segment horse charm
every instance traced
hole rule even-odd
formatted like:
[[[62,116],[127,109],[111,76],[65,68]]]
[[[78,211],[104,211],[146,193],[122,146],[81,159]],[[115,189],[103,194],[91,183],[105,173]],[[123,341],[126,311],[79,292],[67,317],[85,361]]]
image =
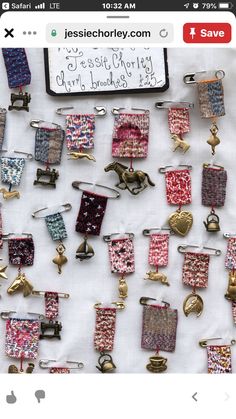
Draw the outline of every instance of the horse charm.
[[[185,298],[183,305],[183,310],[186,317],[191,313],[196,313],[197,317],[199,317],[202,313],[204,305],[202,298],[197,294],[193,293],[192,293]]]
[[[13,282],[10,286],[7,291],[8,294],[11,295],[16,294],[14,293],[23,291],[23,296],[26,297],[30,295],[33,289],[33,287],[30,282],[26,279],[26,277],[24,273],[19,273]]]
[[[107,165],[104,169],[106,171],[104,172],[115,171],[119,178],[119,182],[115,186],[122,190],[127,189],[132,195],[136,195],[143,191],[148,185],[155,186],[155,185],[151,180],[148,174],[140,170],[129,170],[128,167],[118,162],[115,161]],[[132,188],[129,187],[129,184],[132,184],[136,182],[136,186]]]

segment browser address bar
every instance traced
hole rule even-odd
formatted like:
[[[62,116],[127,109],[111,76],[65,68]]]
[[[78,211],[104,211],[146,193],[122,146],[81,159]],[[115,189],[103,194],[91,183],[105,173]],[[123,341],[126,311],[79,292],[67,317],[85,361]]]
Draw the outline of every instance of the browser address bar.
[[[169,23],[135,23],[131,22],[121,23],[108,22],[106,23],[49,23],[46,28],[46,36],[47,42],[55,44],[59,43],[94,44],[118,44],[123,43],[127,44],[131,43],[134,44],[171,43],[173,40],[173,24]]]

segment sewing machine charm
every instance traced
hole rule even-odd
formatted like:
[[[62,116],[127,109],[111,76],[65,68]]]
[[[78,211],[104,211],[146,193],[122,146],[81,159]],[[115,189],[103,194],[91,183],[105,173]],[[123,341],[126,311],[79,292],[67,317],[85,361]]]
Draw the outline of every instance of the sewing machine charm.
[[[229,279],[227,291],[225,295],[225,297],[227,300],[236,301],[236,272],[232,271],[230,272],[229,273]]]
[[[25,92],[26,93],[20,92],[18,94],[14,93],[11,94],[11,99],[10,97],[11,103],[11,104],[8,108],[9,111],[14,110],[20,111],[23,110],[29,112],[29,106],[28,106],[31,100],[31,96],[29,93]],[[22,104],[21,105],[17,104],[15,105],[16,102],[22,102]]]
[[[51,186],[55,188],[56,188],[56,180],[57,180],[59,176],[59,172],[55,169],[46,168],[45,170],[38,168],[36,174],[37,179],[36,180],[35,179],[33,184],[36,185]],[[44,180],[41,180],[41,178],[48,178],[48,181]]]
[[[53,322],[48,322],[50,323],[41,322],[41,330],[40,339],[51,339],[55,338],[61,340],[60,331],[61,333],[62,328],[62,324],[57,321]],[[45,333],[48,331],[53,331],[53,333]]]

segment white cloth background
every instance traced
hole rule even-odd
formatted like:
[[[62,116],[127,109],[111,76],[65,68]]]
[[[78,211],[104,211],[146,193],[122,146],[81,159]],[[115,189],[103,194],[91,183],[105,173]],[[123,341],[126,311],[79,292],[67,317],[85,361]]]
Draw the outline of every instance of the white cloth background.
[[[150,187],[134,198],[125,190],[119,200],[109,200],[102,227],[102,234],[130,231],[135,233],[135,250],[136,272],[128,277],[129,293],[126,309],[117,313],[117,323],[113,358],[119,373],[145,373],[148,359],[154,352],[140,349],[142,310],[138,300],[142,296],[155,297],[169,302],[179,313],[176,349],[172,354],[162,352],[168,359],[168,373],[207,373],[207,354],[197,343],[202,338],[216,336],[222,337],[224,343],[236,336],[235,327],[232,320],[231,305],[224,297],[228,281],[228,274],[224,267],[224,260],[227,243],[221,233],[228,231],[236,231],[235,157],[236,107],[235,103],[236,91],[236,49],[168,49],[170,84],[169,90],[159,94],[117,95],[85,97],[49,97],[45,91],[43,52],[40,48],[27,50],[32,76],[32,82],[28,89],[32,96],[29,112],[8,112],[4,148],[33,152],[35,130],[29,126],[30,119],[42,119],[64,125],[65,119],[55,114],[55,108],[72,105],[80,112],[91,113],[95,105],[105,105],[108,111],[107,116],[96,120],[95,155],[97,162],[67,160],[65,147],[56,191],[33,186],[37,162],[27,162],[20,186],[21,198],[2,202],[2,211],[4,232],[32,232],[35,240],[35,263],[24,271],[36,290],[52,290],[70,293],[70,300],[60,300],[60,319],[63,324],[62,341],[40,341],[39,358],[56,359],[62,362],[67,359],[82,361],[85,366],[82,373],[95,373],[98,355],[93,346],[95,315],[93,304],[98,301],[108,303],[117,299],[117,276],[110,273],[107,244],[99,237],[90,239],[96,252],[95,257],[82,263],[75,259],[75,252],[82,239],[81,235],[75,232],[75,222],[80,204],[81,194],[70,186],[73,180],[81,180],[101,183],[112,187],[118,179],[114,173],[105,173],[104,168],[111,160],[111,137],[114,119],[110,112],[114,105],[129,109],[133,106],[150,109],[150,134],[148,158],[134,164],[137,168],[147,171],[156,185],[155,189]],[[219,120],[221,144],[217,148],[215,162],[224,166],[228,171],[227,197],[225,207],[217,211],[221,220],[221,231],[216,236],[206,233],[203,223],[209,209],[201,206],[201,179],[202,163],[211,161],[210,147],[205,143],[209,136],[210,121],[200,119],[197,98],[196,86],[183,84],[183,73],[222,68],[226,74],[224,81],[226,115]],[[164,176],[158,173],[158,168],[162,165],[192,163],[192,205],[188,207],[194,215],[194,223],[191,231],[186,238],[170,237],[169,266],[164,270],[168,275],[170,287],[142,279],[149,267],[147,260],[149,240],[141,234],[144,228],[163,225],[173,209],[166,202]],[[182,243],[202,244],[223,250],[221,257],[211,257],[209,273],[209,288],[199,291],[206,305],[200,319],[193,316],[186,318],[181,310],[184,297],[192,290],[181,283],[183,256],[177,252],[177,246]],[[186,137],[192,148],[184,155],[172,152],[167,120],[167,112],[154,109],[154,103],[158,100],[185,100],[195,102],[195,107],[191,114],[191,131]],[[43,219],[34,220],[31,216],[32,212],[42,207],[69,202],[74,208],[63,215],[69,236],[65,243],[68,262],[63,268],[63,272],[60,276],[51,260],[56,255],[55,246],[48,233]],[[16,276],[16,268],[8,267],[8,281],[2,280],[0,310],[15,310],[44,313],[44,299],[30,296],[24,299],[22,295],[7,296],[6,290]],[[8,107],[10,95],[2,56],[0,62],[0,107]],[[8,365],[16,360],[6,358],[4,351],[5,321],[0,319],[0,372],[7,372]],[[2,256],[4,264],[8,262],[7,243],[5,241]],[[235,348],[232,348],[234,373],[236,369]],[[48,372],[39,368],[37,362],[35,372]]]

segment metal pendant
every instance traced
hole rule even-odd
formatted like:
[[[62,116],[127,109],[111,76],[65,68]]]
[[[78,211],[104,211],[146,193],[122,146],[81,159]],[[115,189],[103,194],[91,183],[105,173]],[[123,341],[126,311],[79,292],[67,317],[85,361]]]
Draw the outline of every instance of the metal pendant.
[[[155,185],[151,180],[148,174],[140,170],[131,170],[126,166],[118,162],[114,161],[108,165],[104,168],[105,172],[115,171],[119,178],[119,182],[115,186],[122,190],[127,189],[132,195],[136,195],[141,192],[149,185],[154,187]],[[129,184],[137,184],[132,188],[129,187]]]
[[[29,106],[28,106],[31,100],[31,96],[29,93],[25,92],[26,93],[20,92],[18,94],[14,93],[12,93],[10,98],[11,102],[11,104],[8,108],[9,111],[14,110],[20,111],[23,110],[29,112]],[[23,104],[19,105],[15,105],[15,102],[20,102]]]
[[[216,232],[220,231],[219,218],[219,217],[215,212],[213,209],[208,216],[206,222],[204,221],[203,223],[208,233],[209,232]]]
[[[197,294],[194,292],[190,293],[185,299],[183,303],[183,310],[186,317],[191,313],[196,313],[198,318],[201,314],[202,314],[204,305],[202,298]]]
[[[161,373],[165,371],[166,371],[167,367],[166,362],[167,364],[167,358],[165,358],[159,355],[154,355],[149,358],[149,362],[146,366],[146,367],[149,372],[156,373]]]
[[[192,226],[193,222],[193,217],[191,212],[187,211],[177,210],[169,216],[168,222],[170,227],[173,232],[181,236],[186,236],[187,234],[190,230]]]
[[[23,273],[19,273],[15,279],[7,290],[8,295],[12,295],[16,293],[17,292],[23,292],[23,296],[25,297],[29,296],[32,292],[33,288],[32,284],[27,280],[25,274]]]
[[[60,274],[62,273],[62,269],[61,269],[63,265],[67,263],[68,259],[67,258],[64,254],[64,253],[66,249],[62,242],[57,246],[56,250],[58,254],[57,256],[53,258],[52,262],[58,266],[58,273]]]
[[[229,274],[228,284],[227,293],[226,291],[225,297],[227,300],[236,301],[236,272],[232,271],[230,271]]]
[[[8,278],[5,272],[8,266],[0,266],[0,279],[3,278],[3,279],[7,279]]]
[[[108,373],[113,371],[116,369],[116,365],[115,365],[111,356],[111,355],[108,354],[101,351],[100,356],[98,359],[98,364],[100,365],[95,367],[101,372],[104,373]]]
[[[25,373],[30,374],[28,373],[33,373],[33,372],[35,365],[32,363],[28,363],[28,366],[25,371],[23,369],[21,370],[18,369],[14,364],[10,365],[8,369],[8,373]]]
[[[38,168],[36,174],[36,179],[33,184],[36,185],[50,186],[54,188],[56,188],[56,181],[59,177],[59,172],[55,169],[46,168],[45,170]],[[45,180],[45,178],[48,178],[48,180]],[[43,178],[44,180],[40,179]]]
[[[75,152],[70,152],[66,154],[70,156],[69,159],[70,161],[70,159],[75,160],[77,160],[85,158],[91,161],[97,162],[96,161],[95,157],[91,154],[83,152],[77,152],[73,151]]]
[[[173,151],[175,152],[178,148],[180,149],[185,153],[189,150],[190,146],[189,144],[178,135],[176,134],[174,134],[170,137],[172,138],[174,142],[174,146]]]
[[[125,277],[124,278],[123,276],[119,278],[119,288],[118,286],[119,294],[119,298],[124,299],[128,297],[128,286],[126,282]]]
[[[11,199],[15,197],[19,199],[20,198],[20,194],[19,191],[15,190],[11,191],[9,191],[5,188],[1,188],[0,191],[0,193],[2,193],[4,199],[7,200]]]
[[[209,138],[207,142],[211,147],[212,151],[212,155],[216,154],[215,153],[215,148],[219,143],[220,145],[220,140],[217,136],[218,130],[218,128],[216,124],[212,124],[211,128],[210,129],[211,134],[212,134]]]
[[[41,339],[52,339],[57,338],[55,339],[61,340],[61,338],[60,333],[62,329],[62,325],[60,322],[56,321],[55,322],[51,321],[49,323],[41,322],[41,333],[39,337]],[[49,333],[46,332],[50,331],[49,332]],[[51,332],[53,333],[50,333]]]
[[[160,272],[154,271],[150,271],[146,273],[146,277],[144,277],[145,280],[158,281],[168,286],[170,285],[169,283],[166,275]]]
[[[93,257],[95,253],[92,247],[87,241],[87,237],[85,237],[84,240],[78,248],[76,252],[76,259],[78,259],[81,261],[92,258]]]

